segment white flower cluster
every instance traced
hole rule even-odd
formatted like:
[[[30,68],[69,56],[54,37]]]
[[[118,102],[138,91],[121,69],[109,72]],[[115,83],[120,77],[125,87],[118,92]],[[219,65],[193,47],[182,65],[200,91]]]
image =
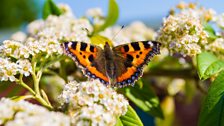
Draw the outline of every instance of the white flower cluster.
[[[39,38],[43,43],[45,39],[55,40],[58,43],[63,40],[66,41],[80,41],[89,42],[88,33],[93,31],[93,29],[91,25],[88,20],[84,18],[76,19],[76,18],[64,15],[57,16],[51,15],[44,21],[42,20],[37,20],[28,25],[28,30],[29,34],[35,38]]]
[[[59,5],[63,13],[62,15],[58,16],[51,15],[45,20],[37,20],[29,24],[27,29],[28,33],[27,35],[22,32],[18,32],[11,36],[11,40],[7,40],[3,41],[3,43],[0,47],[0,54],[1,60],[5,61],[0,63],[5,65],[0,66],[0,81],[5,81],[9,80],[11,81],[15,81],[15,76],[18,72],[28,77],[32,69],[30,64],[31,60],[29,59],[38,57],[41,58],[40,55],[48,57],[62,55],[63,51],[60,44],[61,41],[78,41],[91,42],[87,34],[93,32],[93,28],[89,21],[84,18],[76,19],[71,12],[71,9],[66,5]]]
[[[155,38],[156,34],[156,32],[152,29],[148,27],[143,23],[139,21],[137,21],[130,24],[130,25],[121,29],[123,27],[119,26],[116,26],[107,28],[106,30],[101,32],[100,34],[112,40],[113,40],[114,44],[113,42],[114,46],[116,46],[122,44],[130,43],[131,42],[136,41],[153,40]]]
[[[200,19],[200,17],[191,16],[191,14],[181,13],[178,14],[174,15],[170,15],[169,17],[164,20],[163,26],[160,30],[159,32],[158,41],[162,42],[166,47],[168,47],[171,54],[176,52],[180,53],[185,56],[187,55],[192,56],[193,56],[201,52],[201,51],[208,42],[207,41],[208,34],[204,31],[202,23]]]
[[[17,58],[15,59],[24,58],[29,58],[30,54],[32,53],[30,49],[27,46],[23,45],[23,43],[17,41],[11,40],[5,40],[4,42],[3,40],[3,45],[0,46],[0,53],[5,56],[10,57]]]
[[[49,35],[46,32],[46,36],[38,36],[38,39],[33,37],[29,37],[24,40],[26,41],[21,42],[17,41],[23,38],[19,38],[21,37],[16,38],[16,35],[13,35],[13,39],[15,40],[7,40],[3,41],[3,45],[0,46],[0,54],[1,52],[4,56],[16,58],[16,59],[23,58],[29,58],[30,56],[34,56],[39,54],[58,55],[63,53],[63,51],[61,47],[60,46],[59,40],[58,40],[55,38],[45,37]],[[16,34],[18,34],[17,32]]]
[[[16,102],[6,98],[2,98],[0,101],[0,125],[11,126],[70,126],[70,119],[68,116],[58,112],[51,112],[47,110],[47,109],[37,105],[35,105],[25,101],[20,101]]]
[[[25,59],[20,59],[15,63],[10,61],[9,59],[3,58],[0,57],[0,81],[8,81],[8,80],[12,82],[16,80],[15,75],[19,73],[25,75],[25,76],[29,76],[32,71],[31,62],[30,64],[29,60]]]
[[[3,41],[3,45],[0,46],[0,65],[1,63],[0,70],[0,81],[6,81],[11,80],[9,81],[14,81],[16,80],[15,75],[19,73],[22,74],[26,75],[24,76],[29,76],[32,71],[32,68],[30,58],[32,56],[34,56],[41,53],[46,53],[50,55],[52,55],[56,53],[58,54],[62,54],[63,51],[62,50],[59,43],[54,42],[56,41],[50,41],[49,39],[47,43],[43,42],[42,44],[37,40],[34,39],[30,40],[30,39],[24,43],[18,42],[20,41],[11,40],[7,40]]]
[[[56,43],[60,44],[60,41],[79,41],[90,42],[90,41],[87,35],[93,31],[93,28],[88,19],[84,18],[75,18],[71,11],[70,7],[68,5],[60,4],[59,7],[62,10],[63,14],[59,16],[50,15],[46,20],[42,20],[42,19],[31,22],[28,26],[27,30],[30,36],[31,36],[36,39],[39,39],[39,42],[42,43],[46,41],[53,41]]]
[[[201,6],[198,6],[197,3],[186,3],[182,1],[183,2],[181,2],[178,4],[177,4],[176,8],[179,9],[181,14],[188,15],[192,17],[198,18],[202,21],[206,21],[207,22],[215,19],[216,15],[216,13],[213,9],[209,8],[211,9],[207,9]]]
[[[45,21],[43,20],[37,20],[28,25],[28,32],[31,37],[27,39],[26,43],[29,47],[30,49],[34,50],[35,53],[43,52],[47,52],[49,54],[57,53],[62,54],[62,50],[60,46],[60,42],[63,41],[79,41],[90,42],[89,38],[88,37],[88,33],[90,33],[94,30],[88,20],[84,18],[78,19],[77,19],[70,15],[62,15],[58,16],[50,15]]]
[[[60,100],[62,104],[69,104],[68,110],[69,114],[72,118],[72,122],[80,126],[84,125],[101,126],[107,125],[108,126],[112,126],[116,124],[116,119],[120,116],[125,114],[127,110],[128,105],[128,101],[125,99],[123,95],[119,94],[118,94],[111,88],[106,87],[98,81],[96,80],[94,81],[90,81],[78,83],[76,82],[70,82],[69,84],[65,85],[65,87],[62,93],[59,97]]]
[[[217,56],[220,56],[220,58],[224,58],[223,56],[224,54],[224,38],[218,38],[213,41],[215,42],[210,43],[207,47],[206,45],[206,49],[215,53],[216,54],[220,54]]]
[[[63,51],[60,45],[61,40],[62,41],[79,41],[90,42],[90,39],[88,38],[88,34],[93,32],[93,28],[88,19],[84,18],[76,19],[71,12],[70,8],[68,6],[64,5],[59,5],[59,6],[62,10],[64,12],[62,15],[58,16],[51,15],[45,20],[36,20],[32,22],[28,25],[27,32],[28,30],[28,36],[22,32],[18,32],[14,34],[11,38],[16,41],[14,41],[8,40],[4,41],[2,46],[0,48],[3,52],[5,56],[9,56],[13,57],[17,59],[22,58],[29,58],[30,55],[36,55],[41,53],[45,53],[49,55],[57,54],[62,54]],[[17,41],[23,41],[22,43]]]
[[[171,52],[171,53],[176,52],[191,56],[201,52],[202,51],[211,51],[216,54],[221,58],[224,53],[224,41],[222,31],[224,28],[224,14],[218,14],[212,9],[205,9],[205,8],[194,3],[189,3],[181,2],[176,6],[179,11],[177,14],[173,11],[170,16],[166,19],[165,19],[163,27],[160,30],[160,37],[159,35],[158,39],[165,43],[165,46],[168,47]],[[203,28],[202,23],[208,23],[208,24],[212,23],[212,27],[215,25],[219,26],[215,28],[214,27],[215,31],[216,38],[213,37],[211,40],[210,37],[208,33],[206,36],[207,30],[206,32]],[[220,33],[216,31],[220,30]],[[218,27],[222,29],[217,29]],[[190,26],[188,25],[191,24]],[[194,29],[196,30],[191,30]]]

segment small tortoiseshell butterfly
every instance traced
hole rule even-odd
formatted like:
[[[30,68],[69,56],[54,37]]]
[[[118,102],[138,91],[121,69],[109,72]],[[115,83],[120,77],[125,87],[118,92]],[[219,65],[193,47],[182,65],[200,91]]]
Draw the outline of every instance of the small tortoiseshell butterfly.
[[[67,42],[63,43],[64,52],[73,59],[82,70],[87,77],[95,79],[99,79],[103,84],[112,86],[113,87],[123,87],[129,85],[133,85],[138,78],[142,76],[143,71],[142,70],[144,65],[146,65],[151,58],[155,55],[160,53],[160,43],[155,41],[139,41],[121,45],[111,48],[107,42],[106,43],[103,50],[100,46],[93,45],[82,42]]]

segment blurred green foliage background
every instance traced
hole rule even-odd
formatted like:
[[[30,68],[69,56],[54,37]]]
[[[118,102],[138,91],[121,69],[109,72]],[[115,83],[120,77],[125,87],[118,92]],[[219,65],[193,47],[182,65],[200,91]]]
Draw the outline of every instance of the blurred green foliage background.
[[[17,27],[19,27],[21,24],[29,22],[37,18],[38,14],[38,13],[40,10],[40,6],[38,0],[1,0],[0,5],[0,18],[1,16],[0,24],[0,28],[3,29]]]

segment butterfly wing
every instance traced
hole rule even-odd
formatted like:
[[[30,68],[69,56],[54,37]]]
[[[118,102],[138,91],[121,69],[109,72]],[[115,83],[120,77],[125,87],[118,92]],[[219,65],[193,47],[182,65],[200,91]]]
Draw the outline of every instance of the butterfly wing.
[[[64,42],[63,45],[64,50],[65,54],[66,54],[71,57],[82,70],[84,74],[85,75],[90,78],[97,79],[98,79],[103,83],[107,85],[108,83],[109,85],[109,80],[107,76],[106,77],[105,61],[105,57],[102,48],[101,48],[98,46],[93,45],[82,42]]]
[[[128,44],[120,45],[116,47],[113,48],[114,54],[114,58],[116,70],[115,72],[116,74],[116,86],[121,87],[123,87],[127,85],[134,84],[135,81],[138,80],[139,77],[141,77],[143,72],[142,73],[143,66],[147,64],[150,59],[155,55],[160,53],[160,43],[155,41],[140,41],[138,42],[133,42]]]

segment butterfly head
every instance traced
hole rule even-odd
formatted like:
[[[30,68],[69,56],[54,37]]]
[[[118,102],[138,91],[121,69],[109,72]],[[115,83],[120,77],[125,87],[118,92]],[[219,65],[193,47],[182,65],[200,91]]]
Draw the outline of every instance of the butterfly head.
[[[111,50],[111,48],[109,42],[105,42],[104,49],[105,50]]]
[[[105,42],[104,49],[107,45],[108,46],[110,47],[109,42]]]

